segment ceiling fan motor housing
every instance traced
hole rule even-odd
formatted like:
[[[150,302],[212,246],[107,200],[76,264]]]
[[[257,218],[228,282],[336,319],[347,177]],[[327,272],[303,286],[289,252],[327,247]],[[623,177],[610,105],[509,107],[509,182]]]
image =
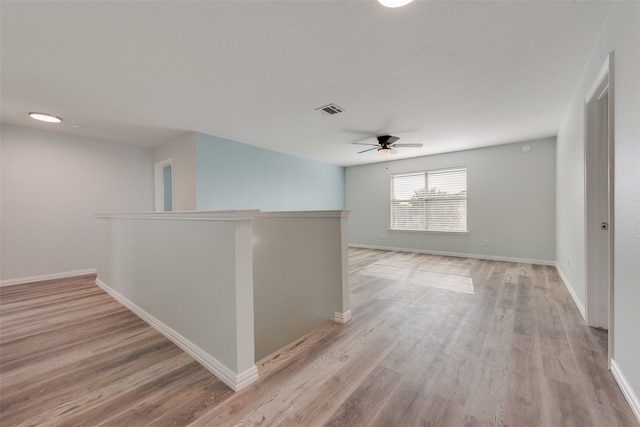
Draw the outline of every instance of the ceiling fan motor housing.
[[[395,142],[400,138],[388,135],[377,136],[378,143],[381,145],[386,146]]]

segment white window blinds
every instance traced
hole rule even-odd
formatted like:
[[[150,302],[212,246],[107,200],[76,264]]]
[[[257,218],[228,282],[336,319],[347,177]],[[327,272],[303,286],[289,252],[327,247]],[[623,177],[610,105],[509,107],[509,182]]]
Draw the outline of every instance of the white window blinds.
[[[465,167],[445,170],[427,171],[415,173],[391,175],[391,229],[406,230],[441,231],[467,231],[467,171]]]

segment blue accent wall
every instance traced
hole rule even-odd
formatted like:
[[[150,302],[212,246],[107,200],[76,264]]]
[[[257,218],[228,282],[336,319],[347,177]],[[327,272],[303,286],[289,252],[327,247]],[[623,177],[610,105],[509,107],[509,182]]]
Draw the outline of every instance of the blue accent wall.
[[[276,152],[205,134],[195,133],[196,149],[196,174],[197,210],[260,209],[264,211],[307,210],[339,210],[345,208],[345,168]]]

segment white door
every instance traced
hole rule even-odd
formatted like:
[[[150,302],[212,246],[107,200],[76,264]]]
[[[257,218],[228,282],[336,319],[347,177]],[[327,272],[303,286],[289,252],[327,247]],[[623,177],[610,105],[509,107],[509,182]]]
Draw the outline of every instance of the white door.
[[[608,357],[609,367],[614,357],[615,341],[614,305],[615,284],[613,271],[614,261],[614,211],[614,152],[615,148],[614,131],[614,55],[611,51],[603,65],[585,104],[585,209],[586,277],[586,318],[588,326],[608,328]]]
[[[609,329],[610,253],[610,213],[609,123],[609,97],[606,88],[597,98],[586,103],[585,119],[586,123],[585,132],[586,142],[585,146],[586,164],[586,211],[587,289],[587,302],[586,313],[588,326]]]

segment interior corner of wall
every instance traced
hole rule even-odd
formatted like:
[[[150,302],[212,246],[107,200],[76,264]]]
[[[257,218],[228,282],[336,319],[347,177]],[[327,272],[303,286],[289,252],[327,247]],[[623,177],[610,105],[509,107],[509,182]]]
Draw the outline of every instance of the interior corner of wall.
[[[580,312],[582,317],[586,320],[586,313],[584,305],[578,296],[574,288],[566,276],[558,263],[556,261],[555,266],[557,271],[563,283],[570,294],[576,306]]]

